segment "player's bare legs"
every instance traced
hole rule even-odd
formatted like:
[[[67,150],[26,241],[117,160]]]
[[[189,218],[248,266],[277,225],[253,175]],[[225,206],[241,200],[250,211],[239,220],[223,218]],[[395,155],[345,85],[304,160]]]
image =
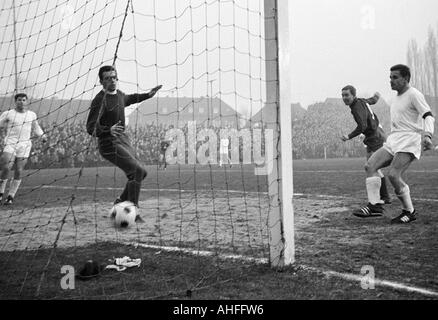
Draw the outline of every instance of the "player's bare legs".
[[[389,153],[386,149],[382,148],[380,148],[380,149],[373,153],[367,161],[366,165],[365,166],[365,170],[367,174],[367,177],[379,176],[378,170],[390,166],[391,163],[394,157],[393,155]]]
[[[393,155],[383,148],[381,148],[372,154],[365,165],[365,169],[367,177],[366,181],[367,185],[367,191],[369,200],[371,204],[381,203],[380,197],[381,179],[381,173],[378,171],[383,168],[388,167],[393,159]]]
[[[414,155],[410,153],[406,153],[400,152],[401,153],[396,153],[392,162],[389,173],[389,178],[391,182],[394,187],[397,194],[399,194],[406,185],[402,178],[403,175],[410,165],[415,159]]]
[[[8,196],[5,201],[5,205],[9,205],[13,203],[14,198],[21,184],[21,181],[22,173],[27,162],[27,158],[16,157],[15,162],[14,178],[11,182],[11,185],[9,191]]]
[[[381,170],[378,171],[381,180],[380,197],[382,201],[386,204],[391,204],[391,198],[388,191],[386,180],[386,178]],[[369,160],[371,156],[376,152],[374,151],[367,151],[367,158],[366,156],[367,161]]]
[[[409,186],[405,182],[402,177],[410,165],[415,159],[414,155],[410,153],[400,152],[401,153],[396,153],[390,167],[389,176],[391,183],[395,187],[395,192],[397,196],[401,202],[403,207],[402,214],[398,217],[392,220],[392,223],[398,223],[409,222],[415,220],[415,211],[411,199]]]
[[[353,214],[361,218],[370,217],[382,216],[384,210],[383,207],[383,202],[380,197],[381,181],[381,174],[379,170],[390,165],[393,157],[386,149],[381,148],[374,152],[368,160],[365,166],[366,176],[367,174],[366,183],[366,187],[368,199],[368,205],[354,211]]]
[[[11,170],[15,160],[15,156],[12,154],[4,151],[0,158],[0,171],[1,169],[0,178],[0,201],[2,201],[3,195],[5,192],[6,187],[9,176]]]

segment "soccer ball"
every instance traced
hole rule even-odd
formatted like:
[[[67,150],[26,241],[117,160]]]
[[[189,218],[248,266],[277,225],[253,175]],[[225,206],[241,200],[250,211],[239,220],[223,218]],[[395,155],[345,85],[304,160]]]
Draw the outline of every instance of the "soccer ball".
[[[111,211],[111,216],[114,220],[115,226],[119,228],[128,228],[134,226],[137,214],[137,211],[135,206],[132,202],[128,201],[123,201],[125,202],[118,203],[114,205]]]

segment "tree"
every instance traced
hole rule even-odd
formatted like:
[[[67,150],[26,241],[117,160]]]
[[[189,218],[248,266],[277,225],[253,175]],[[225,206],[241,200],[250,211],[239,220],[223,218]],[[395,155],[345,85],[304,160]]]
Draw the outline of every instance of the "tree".
[[[412,84],[427,95],[438,97],[438,22],[436,31],[430,26],[428,30],[428,38],[422,49],[419,47],[415,39],[411,39],[408,43],[407,50],[407,62],[412,71],[412,78],[411,80]]]
[[[427,42],[425,48],[425,56],[428,68],[428,73],[429,77],[428,81],[431,88],[429,90],[429,94],[438,97],[438,48],[437,50],[438,44],[438,40],[434,31],[430,26],[428,33],[428,37]]]

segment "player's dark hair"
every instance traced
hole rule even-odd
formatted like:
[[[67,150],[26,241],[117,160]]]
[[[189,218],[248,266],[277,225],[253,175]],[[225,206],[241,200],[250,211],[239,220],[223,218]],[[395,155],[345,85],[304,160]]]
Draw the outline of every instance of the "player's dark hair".
[[[355,87],[351,85],[349,85],[345,86],[343,89],[342,87],[342,91],[347,90],[349,90],[351,94],[355,97],[356,97],[356,94],[357,92]]]
[[[408,79],[406,80],[409,82],[410,82],[411,74],[410,68],[407,66],[402,64],[398,64],[392,67],[391,67],[390,71],[399,71],[401,76]]]
[[[16,94],[14,98],[15,98],[15,100],[16,102],[18,98],[23,98],[23,97],[27,99],[28,99],[28,98],[27,94],[23,93],[20,93]]]
[[[103,73],[105,72],[116,71],[116,70],[113,66],[107,65],[103,66],[99,69],[99,79],[102,80],[103,80]]]

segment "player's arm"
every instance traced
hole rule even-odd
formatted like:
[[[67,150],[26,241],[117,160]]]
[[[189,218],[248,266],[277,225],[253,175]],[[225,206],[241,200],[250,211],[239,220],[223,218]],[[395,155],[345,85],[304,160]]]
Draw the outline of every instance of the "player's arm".
[[[0,115],[0,127],[5,127],[8,122],[8,116],[7,118],[8,112],[6,112],[8,111],[4,112]]]
[[[162,87],[162,85],[159,85],[152,89],[147,93],[141,94],[135,94],[125,95],[125,107],[126,107],[132,104],[139,103],[145,100],[152,98]]]
[[[421,114],[424,122],[424,139],[423,144],[424,146],[424,150],[429,150],[433,148],[432,141],[432,137],[434,133],[434,127],[435,119],[431,111],[431,109],[425,98],[422,93],[412,95],[412,103],[420,114]]]
[[[99,114],[102,102],[100,99],[94,99],[91,104],[90,111],[87,120],[86,127],[87,131],[90,135],[98,137],[105,133],[110,133],[112,129],[108,126],[103,126],[98,122]]]
[[[357,127],[347,136],[348,140],[350,140],[358,136],[366,131],[367,127],[367,114],[366,109],[362,104],[358,103],[357,103],[354,108],[352,108],[351,112],[352,112],[354,119],[357,124]]]
[[[430,150],[433,148],[432,139],[434,133],[434,129],[435,119],[432,113],[429,111],[430,112],[426,112],[423,116],[424,122],[424,140],[423,145],[424,143],[424,150]]]
[[[33,130],[38,137],[42,138],[43,142],[45,142],[47,141],[47,137],[46,135],[40,126],[37,119],[35,118],[32,123]]]
[[[381,96],[380,93],[377,92],[371,97],[363,100],[370,105],[375,105],[379,100]]]

